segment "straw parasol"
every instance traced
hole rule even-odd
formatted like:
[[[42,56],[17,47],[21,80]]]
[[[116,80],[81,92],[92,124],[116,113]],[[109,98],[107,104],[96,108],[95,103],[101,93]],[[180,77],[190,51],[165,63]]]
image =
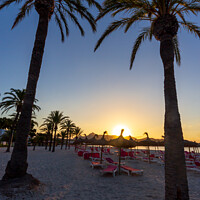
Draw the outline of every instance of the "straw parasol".
[[[73,145],[82,144],[84,140],[80,137],[78,139],[76,136],[75,142],[74,140]]]
[[[101,158],[100,163],[102,163],[102,156],[103,146],[110,144],[108,143],[110,142],[105,139],[105,134],[107,134],[107,131],[104,131],[102,138],[99,140],[94,141],[92,144],[95,145],[101,145]]]
[[[143,134],[147,136],[147,138],[142,140],[137,144],[140,146],[147,146],[147,152],[149,160],[150,163],[150,150],[149,146],[157,146],[157,142],[154,141],[149,138],[149,134],[146,132]]]
[[[88,139],[86,134],[84,134],[85,136],[84,140],[83,138],[83,143],[88,144],[89,142],[88,143],[89,139]]]
[[[119,148],[119,173],[120,175],[120,171],[121,157],[121,148],[129,148],[134,147],[136,146],[135,142],[128,140],[125,139],[122,134],[123,134],[124,130],[125,129],[121,129],[121,133],[119,137],[116,139],[114,139],[110,141],[110,145],[114,146]]]
[[[88,139],[87,143],[91,145],[92,145],[92,154],[93,152],[93,144],[94,146],[93,142],[94,143],[98,140],[95,138],[99,136],[97,134],[93,134],[95,135],[90,139]]]
[[[88,139],[88,143],[92,145],[94,144],[92,143],[94,143],[98,140],[95,138],[99,136],[97,134],[93,134],[95,135],[90,139]]]
[[[189,152],[190,152],[190,148],[192,147],[195,148],[193,147],[198,147],[199,146],[198,143],[186,140],[184,140],[184,147],[188,147],[189,148]]]

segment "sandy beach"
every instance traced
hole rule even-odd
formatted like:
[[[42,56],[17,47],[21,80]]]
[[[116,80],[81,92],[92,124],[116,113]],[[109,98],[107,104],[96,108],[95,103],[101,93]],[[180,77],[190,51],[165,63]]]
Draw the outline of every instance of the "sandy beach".
[[[135,168],[144,170],[144,174],[141,176],[127,176],[127,174],[118,175],[115,177],[109,176],[100,176],[100,169],[93,169],[91,168],[88,160],[84,160],[83,157],[78,157],[73,148],[69,150],[61,150],[57,148],[55,153],[44,150],[44,147],[37,147],[34,152],[31,147],[29,147],[29,152],[28,161],[29,165],[28,172],[41,181],[41,184],[37,190],[32,190],[25,193],[17,193],[12,197],[7,197],[0,195],[0,200],[6,200],[10,199],[21,200],[78,200],[160,200],[164,199],[164,166],[154,163],[149,164],[145,162],[136,160],[126,160],[126,164]],[[196,172],[188,171],[188,178],[190,194],[190,200],[200,200],[200,173]],[[0,147],[0,177],[2,177],[8,160],[9,160],[11,154],[7,153],[4,153],[5,149]],[[117,161],[117,156],[112,156],[113,159]]]

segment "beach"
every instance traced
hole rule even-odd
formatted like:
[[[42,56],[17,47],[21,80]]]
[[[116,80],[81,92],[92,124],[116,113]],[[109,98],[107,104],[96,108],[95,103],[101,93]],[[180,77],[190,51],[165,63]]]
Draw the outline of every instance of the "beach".
[[[139,169],[143,169],[145,173],[141,176],[127,176],[127,174],[117,175],[114,177],[110,175],[101,176],[100,169],[92,169],[90,166],[90,161],[77,156],[73,147],[69,150],[60,150],[59,146],[54,153],[45,150],[44,147],[36,147],[36,151],[32,151],[32,147],[28,147],[28,164],[29,162],[28,172],[40,181],[41,185],[37,189],[28,191],[24,193],[16,193],[11,197],[7,197],[0,195],[0,200],[6,200],[10,199],[17,200],[75,200],[160,200],[164,199],[164,165],[160,165],[157,163],[149,163],[137,160],[126,160],[126,165]],[[200,172],[188,171],[188,178],[190,198],[192,200],[200,200]],[[0,148],[0,177],[2,178],[7,163],[10,158],[11,153],[4,153],[6,148]],[[117,161],[117,156],[113,154],[112,158]]]

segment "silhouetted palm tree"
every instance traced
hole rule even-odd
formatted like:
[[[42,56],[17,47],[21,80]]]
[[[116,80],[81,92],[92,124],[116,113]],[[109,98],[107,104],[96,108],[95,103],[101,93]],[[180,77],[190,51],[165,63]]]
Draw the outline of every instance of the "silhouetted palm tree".
[[[77,126],[76,126],[74,130],[74,134],[77,139],[79,135],[80,136],[83,132],[83,130],[81,130],[81,128]],[[97,134],[96,133],[96,135],[97,135]]]
[[[53,15],[57,24],[61,31],[62,41],[64,41],[64,35],[63,24],[64,24],[66,36],[70,35],[68,26],[67,19],[71,20],[79,29],[82,35],[84,35],[84,31],[76,15],[80,16],[88,21],[93,31],[96,31],[96,24],[94,19],[92,15],[88,10],[84,3],[88,3],[88,6],[94,6],[100,9],[100,5],[94,0],[72,0],[68,1],[64,0],[27,0],[29,1],[21,0],[5,0],[0,3],[0,10],[9,5],[13,3],[24,3],[21,8],[19,13],[14,22],[13,29],[23,18],[29,14],[31,9],[35,8],[35,9],[39,16],[39,20],[33,49],[32,54],[29,71],[28,80],[26,88],[26,93],[22,110],[18,124],[16,134],[16,140],[11,159],[8,163],[6,168],[6,172],[3,178],[3,180],[17,177],[21,177],[26,175],[28,165],[27,160],[27,143],[26,145],[27,138],[30,128],[32,108],[35,97],[36,89],[41,67],[48,27],[49,22]]]
[[[170,200],[175,199],[189,199],[188,190],[188,185],[186,172],[182,130],[179,111],[178,110],[178,106],[174,73],[174,54],[179,65],[180,63],[180,56],[178,48],[177,33],[180,26],[196,36],[200,37],[200,28],[191,22],[186,21],[185,15],[193,14],[196,15],[200,10],[199,0],[175,0],[171,1],[167,0],[135,0],[104,0],[103,5],[103,9],[97,18],[97,20],[109,13],[114,17],[118,14],[124,17],[111,23],[96,44],[95,50],[99,47],[103,40],[112,32],[120,28],[124,28],[126,32],[138,22],[144,21],[146,22],[150,21],[150,27],[144,28],[135,42],[132,51],[130,62],[130,69],[131,69],[138,49],[139,49],[141,43],[146,39],[151,40],[153,35],[160,43],[160,54],[164,67],[164,74],[165,78],[164,82],[165,104],[165,125],[164,123],[165,134],[165,198]]]
[[[66,131],[61,131],[61,150],[63,148],[65,136],[66,136]]]
[[[49,139],[50,139],[49,150],[50,152],[51,150],[52,141],[53,127],[53,123],[49,123],[51,122],[47,123],[43,123],[40,127],[41,129],[40,128],[41,131],[46,133],[46,138],[45,151],[47,148]]]
[[[0,118],[0,129],[11,129],[12,128],[13,120],[10,118],[2,117],[4,118]]]
[[[77,141],[78,137],[79,136],[83,133],[83,129],[82,131],[80,127],[75,127],[74,132],[75,137],[75,141]],[[75,144],[75,152],[77,148],[77,144]]]
[[[70,119],[66,120],[61,124],[61,128],[64,130],[66,130],[66,137],[67,135],[65,148],[66,150],[68,145],[68,150],[70,148],[70,144],[69,141],[71,137],[71,135],[73,131],[76,126],[74,125],[76,124],[71,121],[73,120],[68,120]]]
[[[68,117],[63,115],[63,112],[57,111],[51,111],[50,115],[49,115],[45,121],[48,123],[49,123],[53,124],[54,130],[54,136],[53,147],[52,152],[55,152],[56,136],[57,130],[58,130],[58,126],[62,123],[64,123],[62,122],[68,118]]]
[[[7,113],[10,110],[14,108],[16,112],[16,113],[14,116],[13,125],[11,129],[11,133],[9,137],[10,137],[9,139],[8,146],[6,152],[10,152],[10,147],[12,142],[13,134],[13,133],[16,127],[17,122],[19,118],[20,114],[22,110],[22,106],[24,102],[25,91],[24,89],[20,90],[21,89],[15,89],[11,88],[10,90],[11,90],[10,92],[6,92],[3,94],[8,96],[3,97],[1,104],[0,102],[0,107],[2,111],[2,115],[3,113]],[[35,99],[34,102],[32,110],[34,114],[35,110],[39,111],[40,109],[40,107],[35,104],[39,100]]]

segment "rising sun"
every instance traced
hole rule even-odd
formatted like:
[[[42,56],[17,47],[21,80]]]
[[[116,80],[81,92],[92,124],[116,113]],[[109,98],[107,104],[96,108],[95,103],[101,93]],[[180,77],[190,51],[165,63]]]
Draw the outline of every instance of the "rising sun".
[[[131,135],[131,131],[130,130],[127,126],[123,125],[118,125],[112,130],[112,134],[115,135],[119,136],[121,132],[121,129],[124,129],[123,136],[125,137]]]

